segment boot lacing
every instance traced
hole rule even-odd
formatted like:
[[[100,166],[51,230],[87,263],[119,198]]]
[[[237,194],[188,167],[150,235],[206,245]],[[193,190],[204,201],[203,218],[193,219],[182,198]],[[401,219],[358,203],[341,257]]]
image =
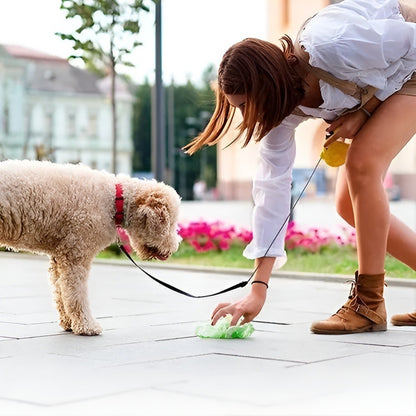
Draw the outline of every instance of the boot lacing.
[[[358,284],[356,280],[349,280],[345,283],[351,283],[350,291],[348,297],[349,301],[338,310],[334,315],[336,315],[340,318],[344,320],[346,320],[345,319],[342,315],[346,313],[348,308],[349,308],[355,311],[357,305],[359,304],[363,305],[367,307],[367,306],[363,300],[358,296],[358,292],[359,282]]]
[[[348,299],[352,300],[351,305],[351,306],[355,306],[358,302],[359,299],[360,303],[366,306],[367,306],[363,300],[359,298],[358,291],[359,283],[358,283],[355,281],[349,280],[351,281],[347,281],[347,283],[351,283],[350,291],[349,294]]]

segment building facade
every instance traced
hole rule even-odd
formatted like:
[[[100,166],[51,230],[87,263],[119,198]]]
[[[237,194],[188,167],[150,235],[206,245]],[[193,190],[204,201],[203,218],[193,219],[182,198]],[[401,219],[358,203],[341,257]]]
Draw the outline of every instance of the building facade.
[[[82,163],[98,169],[111,171],[112,149],[112,133],[109,78],[100,79],[92,73],[70,65],[68,61],[64,59],[14,45],[0,45],[0,160],[9,159],[30,159],[49,160],[59,163]],[[133,150],[131,121],[132,115],[133,98],[124,82],[118,79],[116,91],[117,109],[117,171],[130,174],[132,170],[132,154]]]
[[[258,144],[252,142],[243,150],[237,143],[223,150],[223,146],[218,146],[218,189],[220,197],[224,199],[249,200],[251,196],[252,180],[254,176],[257,164]],[[267,0],[268,18],[267,25],[268,29],[267,40],[277,43],[279,38],[284,34],[288,34],[294,39],[299,28],[305,20],[327,5],[339,1],[321,0]],[[296,131],[297,154],[294,167],[294,188],[301,187],[304,182],[304,178],[311,172],[319,157],[325,137],[326,123],[320,120],[310,119],[300,125]],[[416,178],[416,140],[412,139],[392,162],[389,173],[395,186],[400,190],[400,197],[416,200],[416,189],[414,185]],[[315,176],[315,182],[306,190],[312,194],[319,193],[329,193],[333,192],[337,169],[327,167],[323,162],[320,169]],[[406,2],[416,7],[416,0],[407,0]],[[233,134],[231,130],[228,141],[232,140]],[[226,136],[223,143],[227,143]],[[235,120],[237,125],[240,120]]]

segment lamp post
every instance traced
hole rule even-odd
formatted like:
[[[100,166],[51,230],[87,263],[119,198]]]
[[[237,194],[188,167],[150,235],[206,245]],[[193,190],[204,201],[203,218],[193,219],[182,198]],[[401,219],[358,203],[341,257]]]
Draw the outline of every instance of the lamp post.
[[[152,144],[151,148],[152,160],[152,171],[156,180],[160,181],[164,181],[165,165],[165,129],[164,92],[162,74],[162,0],[156,1],[155,26],[155,85],[153,97],[152,114]]]

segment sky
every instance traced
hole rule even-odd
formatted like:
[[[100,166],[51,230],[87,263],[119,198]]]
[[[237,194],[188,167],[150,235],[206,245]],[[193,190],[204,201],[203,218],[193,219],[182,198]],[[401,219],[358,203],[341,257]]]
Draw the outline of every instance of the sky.
[[[163,78],[165,83],[170,83],[173,79],[176,84],[183,84],[189,79],[196,83],[200,81],[203,72],[211,63],[217,68],[222,56],[228,47],[246,37],[266,38],[267,27],[266,10],[266,0],[162,0],[162,50]],[[74,23],[65,19],[65,13],[60,8],[60,0],[0,0],[1,7],[0,22],[0,44],[16,44],[66,58],[72,53],[71,43],[60,39],[54,32],[70,32],[74,27]],[[129,74],[138,84],[147,78],[151,83],[154,79],[154,32],[154,4],[148,1],[152,12],[141,14],[142,28],[138,39],[144,44],[138,47],[130,58],[136,67]]]

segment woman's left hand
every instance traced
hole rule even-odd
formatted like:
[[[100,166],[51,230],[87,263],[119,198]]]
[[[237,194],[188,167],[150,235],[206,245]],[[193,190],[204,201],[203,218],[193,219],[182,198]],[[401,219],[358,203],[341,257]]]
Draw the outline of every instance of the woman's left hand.
[[[257,287],[258,290],[253,290],[245,297],[233,303],[220,303],[213,312],[211,319],[211,324],[215,325],[220,318],[230,314],[232,315],[232,320],[229,326],[235,326],[242,317],[241,325],[252,321],[260,312],[266,300],[266,287]]]
[[[354,140],[355,136],[365,123],[368,119],[368,117],[364,111],[358,110],[340,117],[331,123],[326,130],[331,136],[324,142],[324,147],[328,147],[332,143],[340,138]]]

